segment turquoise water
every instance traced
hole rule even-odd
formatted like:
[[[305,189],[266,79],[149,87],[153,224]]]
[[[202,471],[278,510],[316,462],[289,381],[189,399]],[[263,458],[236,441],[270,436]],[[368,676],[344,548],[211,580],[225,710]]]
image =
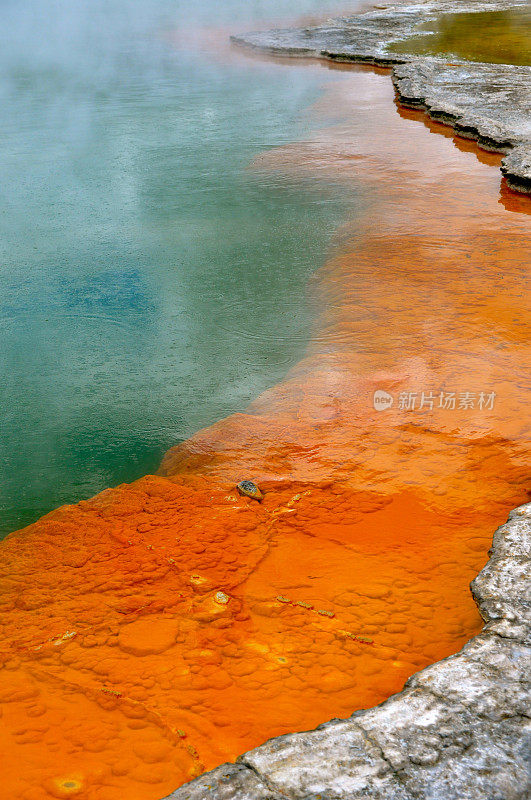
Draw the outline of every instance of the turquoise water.
[[[0,218],[0,399],[2,414],[0,437],[0,535],[24,525],[53,508],[156,469],[164,451],[202,426],[243,407],[262,390],[279,380],[303,352],[313,314],[305,287],[309,276],[322,262],[346,205],[358,202],[336,187],[248,170],[248,164],[262,151],[306,136],[315,123],[306,110],[335,75],[321,69],[271,63],[225,52],[226,33],[297,14],[337,10],[337,3],[314,0],[178,3],[167,0],[4,0],[0,36],[0,187],[2,207]],[[204,41],[215,42],[210,58]]]

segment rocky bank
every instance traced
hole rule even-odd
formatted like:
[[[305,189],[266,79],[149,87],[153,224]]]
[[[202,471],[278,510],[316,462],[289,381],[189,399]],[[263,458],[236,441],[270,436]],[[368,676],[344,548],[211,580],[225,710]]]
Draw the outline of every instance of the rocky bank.
[[[389,44],[406,39],[415,32],[419,24],[432,21],[441,13],[495,11],[527,5],[525,0],[439,0],[435,2],[427,0],[419,3],[391,6],[360,15],[339,19],[320,27],[263,31],[232,38],[233,43],[271,54],[292,57],[310,57],[344,62],[367,63],[392,68],[392,77],[399,100],[405,106],[425,109],[431,117],[453,126],[459,135],[477,140],[479,147],[506,153],[501,169],[512,189],[531,193],[531,67],[467,62],[459,59],[436,58],[394,53],[387,49]]]

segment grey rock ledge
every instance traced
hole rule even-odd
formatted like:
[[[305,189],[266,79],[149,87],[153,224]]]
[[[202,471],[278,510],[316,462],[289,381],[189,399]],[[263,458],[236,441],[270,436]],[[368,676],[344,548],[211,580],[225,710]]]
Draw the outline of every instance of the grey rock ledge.
[[[486,623],[481,633],[469,641],[460,652],[425,669],[410,678],[402,691],[374,708],[356,712],[349,719],[329,721],[312,731],[280,736],[241,756],[236,764],[226,764],[171,793],[171,800],[404,800],[526,800],[531,796],[526,759],[531,751],[529,671],[531,650],[531,618],[529,584],[531,509],[530,502],[512,511],[507,522],[495,532],[489,562],[471,584],[472,594]]]
[[[355,16],[338,19],[319,27],[296,29],[280,29],[231,37],[234,44],[279,56],[320,58],[334,61],[366,63],[393,68],[392,76],[399,100],[405,106],[424,109],[430,117],[453,126],[459,135],[476,140],[481,148],[507,153],[500,166],[509,186],[516,191],[531,193],[531,67],[467,62],[459,59],[425,58],[407,54],[396,54],[387,49],[389,44],[408,38],[415,32],[419,23],[432,21],[442,12],[474,12],[506,9],[526,5],[527,0],[418,0],[413,4],[392,6]]]

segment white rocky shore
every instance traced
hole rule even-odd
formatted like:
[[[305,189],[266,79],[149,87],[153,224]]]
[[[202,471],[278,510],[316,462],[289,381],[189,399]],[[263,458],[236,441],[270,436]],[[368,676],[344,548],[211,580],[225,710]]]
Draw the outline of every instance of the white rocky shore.
[[[526,6],[529,0],[416,0],[416,2],[388,6],[364,14],[338,19],[320,27],[263,31],[231,38],[236,44],[278,56],[318,58],[344,62],[367,63],[393,68],[392,76],[400,102],[407,106],[425,109],[431,117],[453,126],[460,135],[477,140],[480,147],[507,153],[501,168],[511,189],[531,193],[531,67],[469,62],[453,58],[450,65],[447,58],[422,57],[388,51],[388,45],[409,38],[420,23],[433,21],[440,13],[495,11]]]

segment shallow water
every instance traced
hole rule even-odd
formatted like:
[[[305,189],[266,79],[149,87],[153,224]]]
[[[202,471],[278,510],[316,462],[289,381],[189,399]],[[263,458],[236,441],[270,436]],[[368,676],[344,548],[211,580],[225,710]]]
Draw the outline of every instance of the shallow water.
[[[492,11],[473,13],[442,14],[433,22],[429,22],[419,26],[419,31],[425,31],[429,33],[416,35],[408,39],[390,45],[389,50],[400,53],[411,53],[422,55],[455,57],[480,62],[521,65],[531,65],[531,7],[521,7],[502,11]]]
[[[3,210],[0,220],[0,403],[3,411],[0,432],[0,534],[23,526],[53,508],[155,470],[167,448],[209,423],[244,406],[258,393],[281,378],[303,353],[312,314],[305,288],[309,276],[322,262],[344,208],[358,202],[355,191],[340,194],[331,182],[255,174],[247,168],[255,154],[305,135],[308,127],[307,109],[331,77],[324,71],[317,82],[306,70],[244,59],[227,48],[228,32],[255,26],[271,18],[336,9],[338,4],[319,0],[181,3],[166,0],[53,2],[4,2],[0,47],[1,186]]]

